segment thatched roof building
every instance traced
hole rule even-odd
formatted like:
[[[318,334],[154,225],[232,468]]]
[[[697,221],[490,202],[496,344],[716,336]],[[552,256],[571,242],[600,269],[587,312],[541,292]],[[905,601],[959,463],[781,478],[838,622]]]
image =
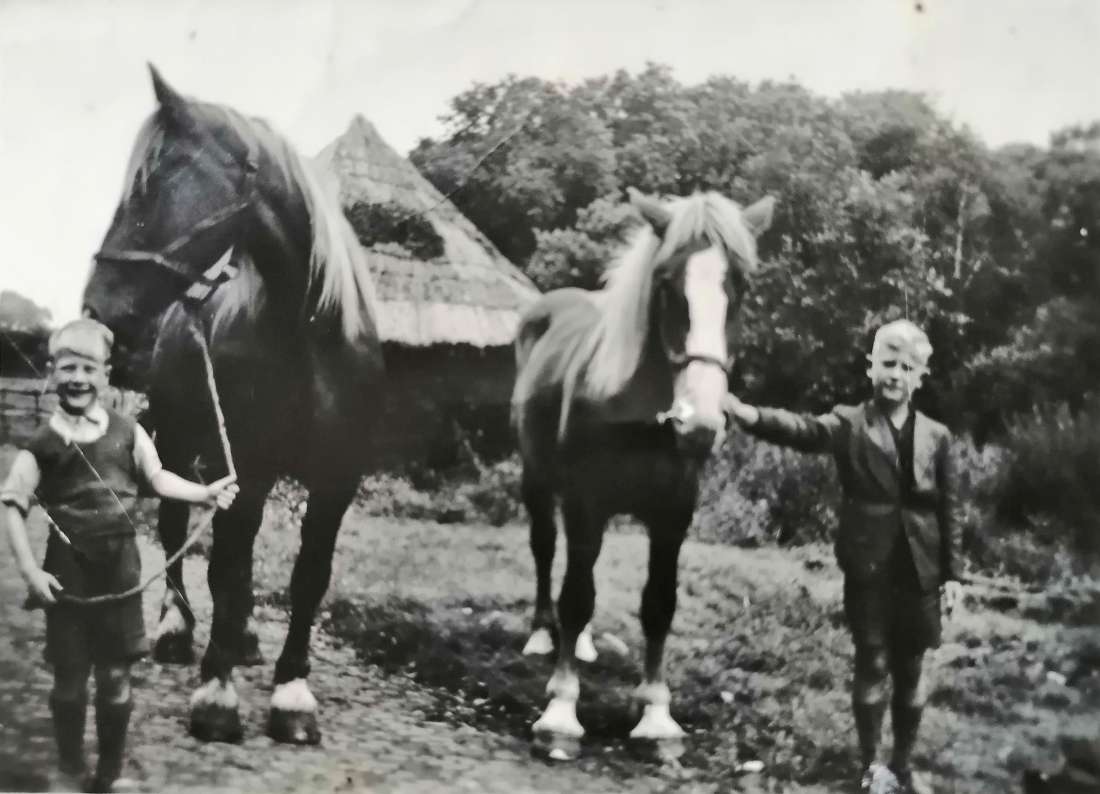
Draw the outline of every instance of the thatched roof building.
[[[367,252],[376,287],[379,330],[383,340],[388,382],[377,441],[384,457],[394,462],[421,461],[442,464],[452,461],[460,440],[489,455],[511,451],[507,409],[514,375],[513,342],[520,314],[539,294],[533,284],[406,159],[393,150],[366,119],[356,115],[346,132],[321,151],[316,160],[336,177],[345,211]]]
[[[337,176],[343,205],[354,214],[353,223],[368,248],[378,296],[380,332],[384,340],[419,347],[441,344],[466,344],[481,348],[511,345],[520,311],[539,294],[533,284],[407,160],[388,145],[369,121],[356,115],[346,132],[319,153],[317,160]]]

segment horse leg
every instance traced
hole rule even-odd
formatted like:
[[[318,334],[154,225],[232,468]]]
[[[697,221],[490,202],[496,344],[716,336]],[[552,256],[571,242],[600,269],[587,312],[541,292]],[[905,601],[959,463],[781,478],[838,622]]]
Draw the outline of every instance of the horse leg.
[[[237,695],[231,680],[233,666],[239,656],[239,642],[245,631],[251,610],[251,573],[247,566],[251,559],[251,550],[262,519],[264,503],[274,477],[242,481],[240,491],[231,509],[216,513],[213,524],[214,537],[207,577],[213,600],[213,614],[210,639],[200,667],[202,685],[192,694],[190,728],[192,735],[204,741],[239,741],[242,736]]]
[[[194,660],[193,633],[196,618],[191,608],[183,577],[183,562],[182,558],[166,568],[165,588],[158,625],[154,633],[153,658],[160,663],[189,664]],[[169,412],[165,397],[154,390],[150,397],[152,410],[159,430],[156,437],[156,446],[163,465],[169,471],[184,476],[195,451],[180,428],[187,425],[186,420],[169,421],[160,417]],[[185,501],[161,500],[158,509],[157,533],[166,558],[171,557],[183,546],[187,536],[190,507]]]
[[[525,469],[522,482],[522,497],[530,518],[530,547],[534,558],[536,579],[535,611],[531,635],[523,650],[523,654],[547,655],[552,653],[557,630],[551,591],[552,582],[551,577],[556,545],[557,529],[554,516],[555,505],[553,490],[544,482],[537,479]]]
[[[192,645],[195,620],[183,579],[183,557],[167,567],[165,589],[160,616],[154,636],[153,658],[160,663],[189,664],[195,659]],[[158,535],[166,557],[171,557],[183,546],[187,534],[190,509],[188,503],[171,500],[162,500],[158,509]]]
[[[563,506],[567,544],[567,564],[558,603],[558,615],[560,626],[560,645],[554,672],[546,688],[552,700],[533,728],[537,741],[549,743],[548,756],[554,760],[569,760],[579,753],[579,741],[584,732],[576,716],[576,703],[579,696],[579,679],[576,669],[576,644],[579,636],[592,617],[595,601],[593,569],[601,548],[606,517],[600,520],[592,512],[591,507],[578,498],[566,497]]]
[[[316,611],[329,585],[336,540],[342,519],[358,487],[359,478],[357,474],[336,484],[326,482],[311,489],[307,509],[301,525],[301,547],[294,566],[291,581],[291,619],[285,643],[275,668],[274,685],[267,734],[277,741],[296,744],[317,744],[321,737],[317,722],[317,702],[305,681],[310,671],[309,644]]]
[[[643,591],[641,607],[641,620],[646,642],[644,680],[635,691],[635,696],[644,704],[642,717],[630,734],[631,739],[658,742],[663,754],[678,755],[683,751],[679,741],[685,733],[672,718],[669,709],[671,697],[664,673],[664,655],[665,643],[676,607],[678,563],[680,549],[690,521],[690,512],[686,517],[660,527],[650,526],[650,552],[647,581]]]

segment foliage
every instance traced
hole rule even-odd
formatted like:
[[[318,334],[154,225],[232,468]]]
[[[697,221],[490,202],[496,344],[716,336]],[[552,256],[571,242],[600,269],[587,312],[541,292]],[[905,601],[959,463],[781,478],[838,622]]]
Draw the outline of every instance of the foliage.
[[[29,299],[12,290],[0,290],[0,328],[9,331],[20,331],[34,333],[44,333],[52,326],[52,318],[49,310],[39,306]]]
[[[11,377],[40,377],[45,371],[47,360],[47,349],[48,337],[52,322],[51,314],[48,309],[39,306],[29,299],[12,290],[1,290],[0,295],[0,374]]]
[[[666,67],[653,64],[635,74],[623,71],[571,85],[516,78],[472,88],[452,99],[445,138],[422,141],[410,156],[427,177],[446,193],[464,183],[454,200],[504,252],[545,289],[567,286],[595,287],[629,227],[632,214],[622,201],[625,186],[665,195],[715,188],[744,203],[769,193],[779,199],[773,229],[760,241],[764,265],[743,308],[735,386],[753,400],[815,410],[863,396],[866,343],[876,324],[905,314],[927,326],[935,349],[932,379],[924,399],[925,407],[948,419],[962,419],[968,407],[953,397],[963,364],[1001,344],[1036,311],[1036,296],[1048,294],[1066,279],[1046,279],[1037,258],[1071,249],[1082,257],[1080,240],[1050,234],[1049,218],[1067,216],[1061,226],[1076,229],[1091,207],[1090,171],[1079,166],[1100,160],[1086,144],[1095,130],[1077,131],[1049,152],[1023,146],[991,153],[966,130],[953,127],[921,95],[900,91],[860,93],[829,101],[796,84],[767,82],[754,87],[729,76],[715,76],[697,85],[681,85]],[[1073,200],[1066,210],[1055,199],[1065,193]]]
[[[1100,390],[1100,307],[1090,300],[1057,297],[1038,307],[1030,321],[1014,330],[1006,343],[980,352],[964,364],[957,376],[957,398],[962,403],[958,412],[980,436],[1004,432],[1012,416],[1029,413],[1035,405],[1065,403],[1073,411],[1080,410],[1090,396]]]
[[[442,237],[437,233],[429,220],[421,214],[412,213],[407,209],[393,202],[373,203],[359,201],[344,211],[359,240],[367,248],[384,243],[397,243],[417,258],[427,260],[442,256],[445,250]]]
[[[1031,415],[1016,419],[1010,424],[1007,441],[1011,455],[998,505],[1001,516],[1018,524],[1038,518],[1069,529],[1058,532],[1071,537],[1084,552],[1100,553],[1100,462],[1100,402],[1093,400],[1076,413],[1064,405],[1036,408]]]
[[[839,486],[832,461],[824,456],[808,455],[759,441],[746,434],[737,434],[709,464],[701,486],[700,503],[694,520],[693,536],[703,540],[741,546],[780,545],[800,545],[810,542],[831,540],[835,533],[836,514],[835,507],[839,497]]]
[[[517,458],[513,457],[489,464],[478,462],[476,466],[455,469],[449,472],[409,472],[402,474],[380,473],[363,478],[357,502],[371,514],[410,519],[435,521],[448,524],[475,521],[497,526],[522,519],[522,508],[519,496],[520,468]]]

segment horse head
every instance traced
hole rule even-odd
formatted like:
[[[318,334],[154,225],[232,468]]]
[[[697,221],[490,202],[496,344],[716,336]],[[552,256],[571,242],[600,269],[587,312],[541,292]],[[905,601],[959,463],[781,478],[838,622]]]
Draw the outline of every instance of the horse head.
[[[84,312],[110,326],[122,344],[132,343],[154,318],[198,282],[214,281],[229,259],[232,247],[244,245],[253,211],[258,152],[254,143],[239,134],[231,123],[220,123],[209,107],[181,96],[150,66],[158,108],[143,125],[131,155],[121,199],[98,254],[83,297]]]
[[[667,203],[631,190],[631,201],[652,229],[657,240],[649,306],[651,335],[655,340],[672,377],[672,405],[657,417],[672,424],[683,449],[698,454],[710,453],[724,439],[726,420],[722,407],[733,359],[734,325],[746,284],[746,275],[757,267],[756,238],[771,225],[775,199],[767,197],[745,208],[715,193],[700,193]]]

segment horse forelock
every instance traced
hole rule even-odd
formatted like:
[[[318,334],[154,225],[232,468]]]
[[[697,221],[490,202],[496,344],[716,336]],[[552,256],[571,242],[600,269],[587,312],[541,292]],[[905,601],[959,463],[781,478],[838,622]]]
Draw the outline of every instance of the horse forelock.
[[[140,182],[143,191],[148,177],[159,159],[164,140],[165,132],[157,114],[152,114],[142,125],[134,142],[125,172],[121,200],[124,205],[130,202]]]
[[[757,268],[756,240],[743,220],[740,206],[716,192],[696,194],[669,202],[671,218],[663,238],[658,238],[647,224],[640,229],[605,276],[605,286],[597,303],[601,310],[599,320],[583,344],[578,345],[565,374],[565,386],[591,399],[607,399],[619,393],[634,375],[641,361],[649,329],[651,296],[656,269],[679,250],[702,239],[724,250],[728,264],[747,276]]]
[[[258,152],[261,170],[266,164],[277,168],[288,189],[298,191],[308,212],[312,235],[308,267],[307,293],[316,303],[305,308],[309,315],[336,315],[345,338],[352,340],[376,333],[374,288],[365,254],[343,213],[336,188],[309,162],[264,121],[247,117],[233,109],[209,103],[188,101],[188,110],[194,121],[214,129],[221,127],[235,135],[245,150]],[[129,202],[138,186],[143,186],[157,164],[171,129],[158,111],[148,118],[137,135],[126,173],[122,201]],[[251,277],[242,278],[227,293],[216,314],[223,326],[246,308],[262,301],[262,280],[256,270]]]

